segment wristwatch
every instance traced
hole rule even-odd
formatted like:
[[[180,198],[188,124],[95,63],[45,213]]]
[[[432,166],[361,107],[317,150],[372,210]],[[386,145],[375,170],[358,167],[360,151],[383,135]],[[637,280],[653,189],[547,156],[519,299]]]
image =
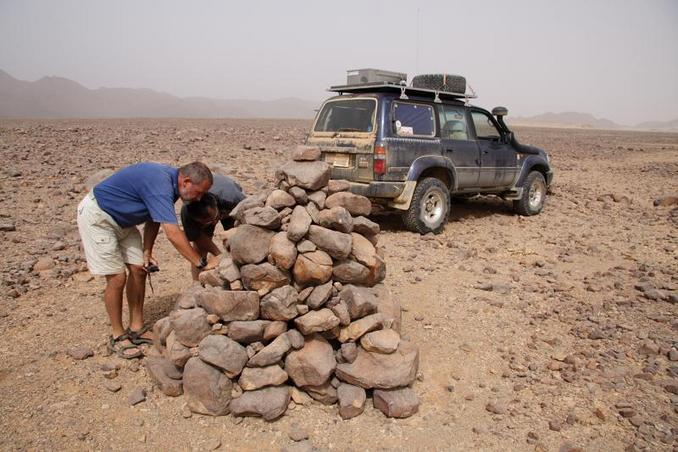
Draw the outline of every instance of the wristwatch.
[[[199,269],[202,269],[206,267],[208,262],[206,257],[204,256],[203,255],[200,259],[199,263],[196,267]]]

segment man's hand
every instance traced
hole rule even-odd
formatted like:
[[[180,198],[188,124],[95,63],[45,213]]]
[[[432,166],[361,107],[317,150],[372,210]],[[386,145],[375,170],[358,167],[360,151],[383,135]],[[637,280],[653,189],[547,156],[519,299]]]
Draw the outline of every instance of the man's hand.
[[[144,262],[144,268],[147,268],[151,266],[151,265],[158,266],[158,262],[152,255],[150,250],[144,250],[144,254],[143,258]]]

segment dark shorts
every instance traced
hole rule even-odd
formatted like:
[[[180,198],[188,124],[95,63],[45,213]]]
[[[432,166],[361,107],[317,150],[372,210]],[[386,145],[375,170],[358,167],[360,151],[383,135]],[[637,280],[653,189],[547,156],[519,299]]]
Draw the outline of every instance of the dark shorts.
[[[203,225],[191,219],[188,215],[186,206],[182,206],[181,213],[181,220],[186,237],[190,241],[195,241],[203,234],[211,238],[214,237],[215,225]],[[233,220],[228,217],[220,221],[224,229],[227,230],[233,227]]]

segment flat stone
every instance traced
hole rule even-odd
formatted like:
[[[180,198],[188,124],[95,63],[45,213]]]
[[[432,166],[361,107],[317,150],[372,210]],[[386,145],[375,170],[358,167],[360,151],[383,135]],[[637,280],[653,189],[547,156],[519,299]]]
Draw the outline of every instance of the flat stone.
[[[339,406],[339,415],[345,420],[355,417],[363,413],[364,411],[366,399],[366,390],[360,387],[344,383],[343,383],[338,386],[337,391]]]
[[[270,341],[274,339],[288,330],[287,322],[283,321],[270,321],[264,330],[263,337],[263,341]]]
[[[228,337],[220,335],[210,335],[201,341],[199,348],[199,355],[202,360],[222,370],[230,378],[237,376],[242,370],[248,361],[248,357],[244,347]]]
[[[339,293],[339,297],[346,303],[351,319],[357,319],[376,312],[377,311],[378,301],[374,294],[370,289],[353,285],[345,285]]]
[[[361,338],[365,333],[383,328],[384,319],[383,315],[379,313],[375,313],[354,321],[346,327],[341,328],[339,334],[339,341],[343,343],[349,341],[354,342]]]
[[[373,399],[374,407],[379,410],[388,417],[395,418],[407,418],[417,413],[419,405],[419,400],[413,389],[408,387],[399,389],[385,390],[374,389],[373,393]]]
[[[315,400],[326,405],[332,405],[336,403],[338,399],[337,390],[328,381],[318,386],[309,386],[311,385],[304,386],[304,390]]]
[[[197,302],[207,313],[218,315],[224,322],[237,321],[256,320],[259,316],[259,295],[254,291],[233,291],[214,288],[205,288],[196,295]],[[259,267],[250,265],[243,267]]]
[[[361,337],[360,342],[361,345],[366,351],[387,354],[392,353],[397,350],[400,339],[400,335],[392,329],[385,329],[383,330],[370,332]],[[375,314],[379,316],[383,314]]]
[[[249,391],[259,389],[268,386],[277,386],[284,383],[289,379],[287,374],[278,364],[260,368],[254,368],[248,367],[243,370],[238,382],[239,386],[245,391]]]
[[[345,382],[368,389],[374,388],[379,389],[391,389],[410,385],[416,377],[419,363],[419,351],[415,345],[407,341],[401,340],[398,349],[393,354],[382,354],[369,352],[359,348],[358,355],[353,363],[343,363],[336,366],[336,377]]]
[[[234,341],[247,344],[264,340],[264,331],[271,322],[266,320],[254,320],[252,321],[234,321],[229,323],[228,328],[227,336]]]
[[[305,304],[309,306],[310,309],[317,309],[324,305],[331,295],[333,288],[333,284],[331,280],[326,283],[315,287],[306,300]]]
[[[310,311],[306,314],[295,319],[294,322],[297,329],[304,335],[331,330],[339,325],[339,320],[330,309],[325,308],[317,311]]]
[[[370,270],[365,266],[353,260],[344,260],[338,262],[333,268],[332,274],[334,279],[342,283],[349,284],[368,285],[370,278]]]
[[[303,348],[290,352],[286,358],[285,363],[285,370],[296,386],[320,386],[327,382],[332,374],[336,366],[336,362],[332,347],[322,336],[314,335],[306,338]]]
[[[268,196],[270,192],[260,192],[259,194],[253,195],[247,197],[235,206],[230,212],[229,216],[241,222],[243,221],[244,212],[254,207],[263,207]]]
[[[302,240],[297,243],[297,249],[299,253],[305,253],[315,251],[318,247],[312,242],[308,240]]]
[[[350,189],[350,182],[346,180],[331,179],[328,183],[327,188],[330,195],[338,192],[347,191]]]
[[[274,289],[262,299],[260,307],[261,311],[261,317],[265,319],[281,321],[291,320],[297,316],[297,311],[296,307],[299,302],[298,293],[294,287],[288,285]]]
[[[350,233],[353,228],[352,218],[348,210],[340,206],[338,206],[331,209],[325,209],[320,211],[318,215],[318,223],[320,226],[345,233]]]
[[[295,198],[290,194],[282,190],[276,189],[271,192],[266,201],[265,204],[266,207],[270,207],[274,209],[279,210],[286,207],[293,207],[296,203]]]
[[[256,291],[261,297],[276,288],[284,286],[289,284],[289,274],[286,272],[268,263],[256,265],[246,265],[241,268],[242,281],[246,289]]]
[[[300,162],[303,161],[316,161],[320,159],[321,153],[320,149],[316,146],[298,145],[291,153],[292,160]]]
[[[352,248],[352,238],[350,234],[343,233],[312,224],[309,228],[307,236],[310,241],[314,243],[317,247],[326,252],[335,259],[344,259],[348,257]]]
[[[183,394],[182,375],[182,371],[175,366],[175,365],[165,358],[159,357],[149,357],[144,360],[144,364],[148,375],[155,383],[163,394],[174,397]]]
[[[170,314],[170,322],[177,341],[187,347],[194,347],[198,345],[203,338],[209,334],[211,328],[206,318],[208,314],[203,308],[195,308],[191,309],[174,310]]]
[[[199,283],[204,287],[211,287],[224,288],[226,285],[225,281],[221,279],[217,270],[213,268],[212,270],[204,271],[200,272],[198,276]]]
[[[371,203],[367,197],[349,192],[339,192],[328,196],[325,205],[328,208],[339,206],[346,208],[352,216],[366,216],[370,214],[371,210]]]
[[[77,346],[68,349],[67,352],[68,355],[75,360],[84,360],[94,355],[93,351],[89,347],[85,346]]]
[[[289,387],[285,386],[278,386],[276,387],[268,387],[257,390],[244,392],[241,396],[231,401],[230,407],[231,413],[235,416],[259,416],[268,421],[271,421],[283,415],[287,408],[290,401]]]
[[[296,206],[293,211],[288,225],[287,234],[289,239],[294,242],[297,242],[303,238],[307,233],[312,222],[312,218],[303,206]]]
[[[317,190],[323,187],[329,182],[331,170],[331,166],[325,162],[318,161],[310,162],[299,162],[291,161],[286,163],[276,171],[276,179],[285,181],[290,186],[297,186],[309,190]]]
[[[284,356],[291,348],[291,343],[288,337],[287,332],[277,337],[269,344],[255,354],[247,363],[247,367],[266,367],[280,362]]]
[[[233,385],[230,379],[218,369],[204,362],[199,357],[193,357],[188,360],[184,369],[184,375],[183,379],[184,389],[184,397],[190,410],[195,413],[217,416],[228,414],[229,410],[229,403],[231,400],[231,393]]]
[[[294,279],[300,286],[315,285],[320,285],[325,283],[331,279],[333,270],[331,257],[323,251],[319,250],[298,255],[297,259],[293,268],[293,273]]]
[[[324,191],[319,190],[311,193],[308,196],[308,200],[313,202],[318,208],[319,209],[323,209],[325,204],[326,195]]]
[[[242,224],[236,228],[236,231],[229,240],[230,254],[235,263],[240,265],[260,263],[266,259],[268,254],[270,242],[275,233],[267,229],[247,224]]]
[[[294,265],[298,253],[295,243],[288,239],[287,232],[280,232],[275,234],[271,240],[269,250],[268,261],[272,264],[284,270],[289,270]]]
[[[352,219],[353,226],[353,232],[361,234],[365,236],[374,236],[380,233],[380,226],[376,223],[363,216],[359,216]]]

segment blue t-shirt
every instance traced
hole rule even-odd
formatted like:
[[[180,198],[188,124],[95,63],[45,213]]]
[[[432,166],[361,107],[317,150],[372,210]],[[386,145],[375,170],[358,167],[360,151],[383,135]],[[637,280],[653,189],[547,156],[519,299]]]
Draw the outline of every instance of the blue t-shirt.
[[[135,226],[150,221],[169,224],[178,224],[174,208],[175,203],[179,197],[178,184],[178,169],[168,166],[155,163],[140,163],[121,169],[94,187],[93,192],[99,206],[114,219],[120,227],[125,228]]]

